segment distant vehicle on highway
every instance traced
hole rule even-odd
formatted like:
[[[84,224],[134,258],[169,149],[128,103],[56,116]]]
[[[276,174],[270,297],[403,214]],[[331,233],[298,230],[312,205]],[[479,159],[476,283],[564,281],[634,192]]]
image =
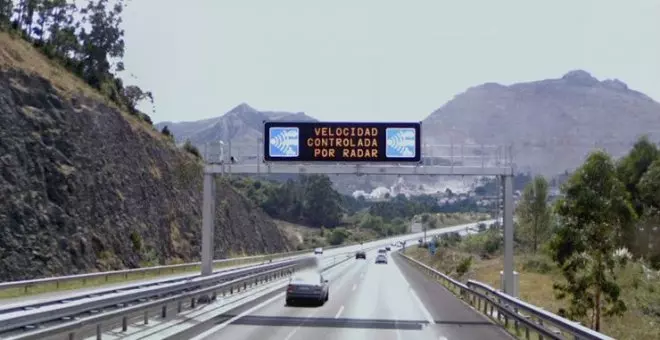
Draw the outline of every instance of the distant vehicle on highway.
[[[310,271],[296,274],[290,281],[286,293],[286,304],[291,305],[298,301],[314,301],[321,305],[323,305],[329,298],[329,285],[328,280],[325,279],[321,273]]]
[[[391,251],[391,247],[390,246],[386,246],[385,250],[386,248],[386,251]]]
[[[378,264],[387,264],[388,262],[386,255],[380,254],[376,257],[375,263]]]
[[[382,248],[378,250],[378,254],[386,254],[387,252],[388,251],[384,248]]]
[[[356,252],[355,258],[358,259],[365,259],[366,261],[366,252],[364,251],[360,251]]]
[[[315,255],[322,254],[323,254],[323,248],[319,247],[320,248],[316,248],[314,249],[314,253]]]

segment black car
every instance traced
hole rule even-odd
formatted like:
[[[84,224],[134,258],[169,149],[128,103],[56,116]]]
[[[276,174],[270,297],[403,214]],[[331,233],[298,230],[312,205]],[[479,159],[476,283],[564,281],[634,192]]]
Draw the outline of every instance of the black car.
[[[357,251],[359,252],[356,252],[355,258],[358,259],[366,259],[366,252],[362,251]]]
[[[388,251],[391,251],[391,247],[390,246],[386,246],[386,248],[384,248]]]

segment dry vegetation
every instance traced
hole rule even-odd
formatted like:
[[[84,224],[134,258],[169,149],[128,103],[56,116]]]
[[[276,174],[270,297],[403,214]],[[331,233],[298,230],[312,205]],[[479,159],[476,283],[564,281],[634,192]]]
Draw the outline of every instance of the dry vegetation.
[[[276,224],[284,234],[291,245],[292,244],[297,250],[312,249],[310,248],[329,246],[330,242],[328,239],[332,229],[328,228],[323,228],[323,229],[304,226],[280,220],[275,220]],[[343,228],[348,234],[348,236],[343,243],[354,243],[377,239],[378,235],[374,231],[368,230],[358,230],[353,227],[351,228]]]
[[[163,146],[176,147],[171,143],[167,142],[167,137],[154,129],[152,125],[139,119],[135,116],[128,114],[125,110],[120,108],[96,90],[91,87],[81,79],[67,70],[56,61],[49,59],[22,38],[6,32],[0,32],[0,70],[14,69],[22,71],[30,75],[40,76],[49,81],[55,90],[62,95],[62,98],[70,98],[80,96],[94,100],[119,110],[124,118],[129,122],[133,128],[147,133],[160,142]]]
[[[331,245],[329,239],[333,228],[315,228],[292,223],[281,220],[275,220],[276,225],[283,232],[290,244],[299,250]],[[435,228],[449,227],[489,219],[489,215],[478,213],[439,213],[437,214],[429,214],[431,219],[436,219]],[[343,243],[354,243],[363,242],[384,237],[373,230],[363,228],[361,229],[354,226],[359,222],[350,220],[346,222],[350,225],[339,228],[347,232],[347,237]],[[412,220],[417,220],[421,219],[421,215],[416,217]]]
[[[602,332],[617,339],[660,339],[660,275],[650,272],[637,263],[629,263],[624,267],[618,270],[618,282],[622,291],[622,295],[628,309],[622,317],[603,317]],[[486,283],[496,288],[500,287],[500,272],[503,267],[502,257],[498,256],[490,259],[483,259],[475,253],[466,250],[463,244],[450,248],[439,248],[434,257],[430,254],[427,249],[412,247],[405,253],[439,270],[463,281],[471,279]],[[520,298],[535,305],[555,313],[561,308],[567,308],[567,302],[556,300],[552,286],[554,281],[562,280],[562,276],[554,264],[544,255],[521,254],[515,257],[515,266],[520,276]],[[472,258],[472,264],[467,272],[462,276],[457,274],[456,269],[462,260],[468,256]]]
[[[488,220],[492,218],[489,214],[485,213],[471,212],[465,213],[441,213],[429,214],[429,220],[434,220],[435,222],[428,223],[435,225],[436,228],[448,227],[453,226],[475,222],[479,221]],[[415,221],[421,222],[423,219],[423,215],[419,215],[415,217]]]

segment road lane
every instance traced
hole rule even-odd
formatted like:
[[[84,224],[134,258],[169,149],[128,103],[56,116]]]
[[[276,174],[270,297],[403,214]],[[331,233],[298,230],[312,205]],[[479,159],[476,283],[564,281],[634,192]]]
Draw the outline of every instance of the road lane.
[[[334,273],[324,274],[329,280],[329,299],[323,306],[307,305],[286,306],[284,292],[278,294],[273,301],[245,316],[236,320],[216,333],[205,337],[204,340],[219,339],[274,339],[285,340],[299,339],[296,334],[304,327],[314,326],[310,322],[315,322],[317,317],[332,319],[342,307],[342,296],[347,296],[352,289],[352,284],[368,264],[363,260],[355,260]],[[373,257],[374,252],[370,252]]]
[[[507,340],[514,339],[502,327],[493,323],[487,318],[459,299],[435,280],[425,275],[396,253],[392,255],[393,264],[397,266],[413,290],[424,304],[435,322],[434,328],[436,332],[448,339],[463,339],[468,340],[472,339]]]
[[[404,277],[392,261],[391,253],[388,264],[375,264],[373,257],[369,259],[366,270],[362,272],[359,278],[353,283],[354,287],[348,296],[342,298],[344,302],[344,308],[341,318],[345,320],[342,326],[321,330],[308,328],[295,339],[299,340],[312,338],[319,339],[368,339],[399,340],[404,339],[437,340],[441,337],[433,328],[433,321],[425,307],[416,299]]]
[[[374,264],[376,252],[372,251],[367,254],[367,260],[357,260],[330,278],[330,299],[322,306],[309,306],[291,307],[285,306],[283,292],[260,307],[254,307],[245,316],[237,317],[229,324],[204,338],[205,340],[222,339],[323,340],[344,339],[387,340],[417,339],[422,340],[454,339],[479,340],[483,339],[496,340],[513,339],[499,326],[494,324],[454,296],[442,286],[415,269],[396,254],[389,254],[389,264]]]
[[[409,285],[397,266],[392,262],[386,265],[373,263],[377,252],[373,251],[367,254],[367,260],[356,260],[350,267],[330,279],[330,299],[323,306],[297,307],[285,307],[283,294],[271,302],[241,318],[234,320],[231,324],[204,338],[205,340],[218,339],[264,339],[293,340],[370,339],[397,340],[413,338],[422,340],[431,339],[435,340],[442,339],[443,333],[434,328],[433,319],[430,313],[410,289]]]

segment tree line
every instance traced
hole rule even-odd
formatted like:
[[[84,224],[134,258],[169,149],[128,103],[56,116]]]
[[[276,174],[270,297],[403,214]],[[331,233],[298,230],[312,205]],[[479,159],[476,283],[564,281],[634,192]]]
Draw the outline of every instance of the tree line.
[[[0,0],[0,30],[16,34],[32,44],[50,59],[58,62],[71,72],[82,79],[121,108],[152,125],[150,117],[137,109],[137,105],[144,100],[150,100],[153,106],[153,94],[134,85],[126,85],[115,74],[124,70],[123,56],[125,52],[124,31],[121,27],[123,10],[126,6],[126,0],[115,0],[112,5],[106,0],[90,0],[83,6],[77,6],[74,1],[60,0],[22,0],[18,1]]]
[[[615,278],[616,268],[629,259],[644,261],[656,269],[660,269],[660,235],[657,229],[660,218],[660,149],[646,137],[641,137],[628,154],[617,160],[602,150],[592,152],[581,167],[572,173],[561,187],[561,197],[552,205],[547,204],[548,182],[538,175],[524,190],[520,203],[516,210],[520,228],[515,232],[523,245],[535,253],[543,245],[560,269],[564,280],[553,285],[558,298],[570,300],[569,307],[559,313],[575,319],[590,317],[592,329],[600,330],[601,317],[605,315],[619,315],[627,309],[620,297],[620,289]]]

